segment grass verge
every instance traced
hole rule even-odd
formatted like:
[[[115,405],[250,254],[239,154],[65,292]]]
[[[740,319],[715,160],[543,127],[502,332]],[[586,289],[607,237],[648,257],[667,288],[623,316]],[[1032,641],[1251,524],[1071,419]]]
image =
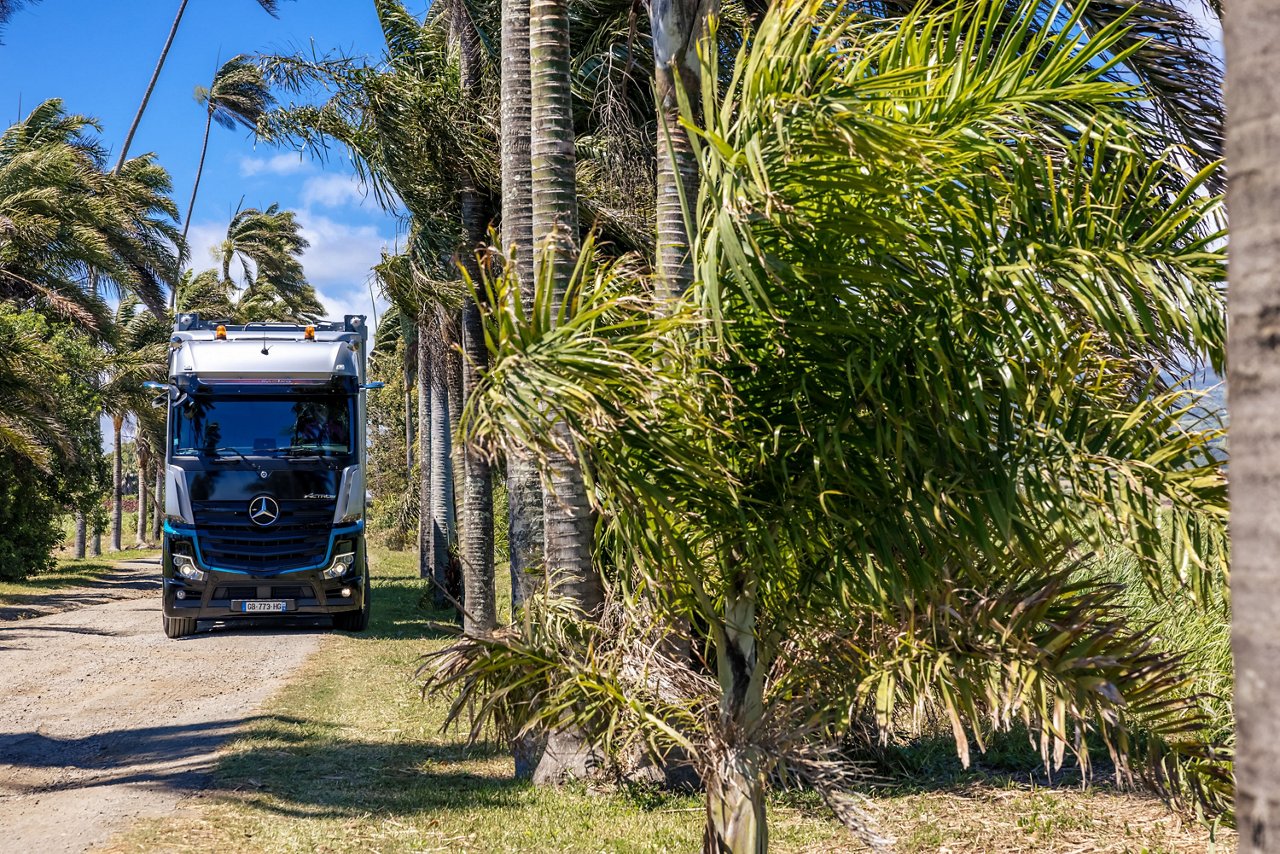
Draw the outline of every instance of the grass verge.
[[[100,556],[77,560],[73,558],[59,558],[53,570],[33,575],[22,581],[0,581],[0,606],[20,604],[43,595],[54,594],[81,587],[89,586],[111,572],[119,562],[147,558],[154,558],[160,554],[159,550],[133,550],[105,553]]]
[[[374,622],[364,635],[332,634],[299,674],[223,752],[213,786],[172,817],[141,822],[107,846],[109,852],[192,852],[225,851],[316,852],[532,851],[597,852],[691,851],[700,849],[703,816],[700,798],[651,792],[593,792],[581,787],[551,790],[516,783],[504,744],[467,745],[461,733],[440,733],[445,705],[441,698],[422,699],[411,677],[420,655],[445,641],[427,634],[424,623],[439,616],[417,608],[427,586],[417,578],[413,554],[373,553]],[[992,778],[934,788],[897,788],[877,796],[873,807],[886,830],[899,837],[899,851],[1105,851],[1162,852],[1206,851],[1209,837],[1202,827],[1186,826],[1154,800],[1116,792],[1040,788]],[[831,819],[812,792],[784,792],[770,800],[770,843],[774,851],[858,851],[865,850]]]

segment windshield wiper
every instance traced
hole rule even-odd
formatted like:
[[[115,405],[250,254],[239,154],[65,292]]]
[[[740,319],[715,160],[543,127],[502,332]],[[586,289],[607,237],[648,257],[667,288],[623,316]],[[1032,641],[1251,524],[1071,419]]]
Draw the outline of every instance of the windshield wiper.
[[[320,448],[308,447],[292,447],[283,449],[285,457],[322,457],[335,455],[340,452],[331,451]]]
[[[223,459],[222,452],[227,451],[235,454],[247,463],[253,465],[252,461],[241,452],[233,447],[227,446],[225,447],[216,448],[213,452],[215,459]]]

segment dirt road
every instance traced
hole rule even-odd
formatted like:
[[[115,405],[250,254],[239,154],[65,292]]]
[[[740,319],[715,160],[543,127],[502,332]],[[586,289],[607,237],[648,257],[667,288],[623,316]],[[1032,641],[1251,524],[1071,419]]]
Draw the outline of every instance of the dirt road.
[[[106,581],[105,589],[58,594],[57,608],[79,607],[29,619],[0,621],[0,852],[82,852],[102,842],[137,818],[172,813],[181,798],[203,787],[218,748],[319,645],[327,630],[312,628],[215,628],[175,642],[161,633],[158,561],[133,563]]]

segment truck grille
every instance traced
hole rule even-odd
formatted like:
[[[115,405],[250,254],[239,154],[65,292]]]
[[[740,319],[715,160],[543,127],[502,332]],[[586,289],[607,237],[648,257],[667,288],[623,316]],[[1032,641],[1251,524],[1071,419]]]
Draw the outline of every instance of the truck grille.
[[[255,571],[273,571],[311,566],[320,563],[326,556],[336,501],[277,499],[281,511],[279,519],[272,525],[265,527],[255,525],[249,520],[248,501],[192,501],[192,507],[202,556],[211,567]]]

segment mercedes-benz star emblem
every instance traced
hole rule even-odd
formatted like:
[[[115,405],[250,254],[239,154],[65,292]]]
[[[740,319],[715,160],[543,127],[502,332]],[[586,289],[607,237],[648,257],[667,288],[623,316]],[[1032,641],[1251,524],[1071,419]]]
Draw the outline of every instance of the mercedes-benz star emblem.
[[[277,521],[280,513],[278,503],[272,497],[263,495],[253,498],[249,505],[249,518],[255,524],[261,526],[268,526]]]

